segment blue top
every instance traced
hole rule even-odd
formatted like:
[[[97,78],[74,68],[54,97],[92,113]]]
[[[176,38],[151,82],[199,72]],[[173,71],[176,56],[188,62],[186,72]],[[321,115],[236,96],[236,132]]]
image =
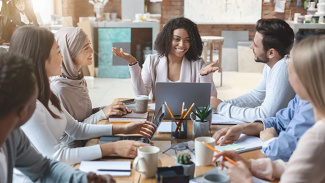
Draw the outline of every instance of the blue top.
[[[273,161],[278,159],[282,159],[284,161],[288,161],[291,155],[295,149],[299,139],[304,134],[306,130],[313,126],[315,122],[312,104],[307,101],[300,99],[296,94],[295,98],[290,101],[287,107],[277,112],[275,117],[267,118],[261,121],[264,123],[264,128],[269,128],[274,127],[277,132],[280,135],[265,142],[264,143],[261,151],[268,157]]]

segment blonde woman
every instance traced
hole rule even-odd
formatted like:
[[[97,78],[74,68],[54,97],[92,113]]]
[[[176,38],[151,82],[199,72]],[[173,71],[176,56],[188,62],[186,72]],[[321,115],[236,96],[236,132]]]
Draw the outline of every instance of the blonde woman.
[[[239,163],[238,167],[226,161],[222,161],[223,165],[227,167],[231,182],[252,182],[252,175],[262,178],[271,180],[275,178],[281,178],[280,182],[311,182],[316,183],[325,182],[325,173],[324,175],[325,161],[325,80],[325,54],[324,50],[325,46],[325,35],[320,36],[316,36],[305,39],[296,45],[291,53],[291,60],[288,69],[290,83],[295,91],[301,99],[309,101],[313,105],[316,123],[301,137],[296,149],[287,163],[286,163],[281,160],[277,160],[273,162],[268,158],[246,161],[234,151],[224,151],[214,156],[215,160],[221,156],[227,156]]]

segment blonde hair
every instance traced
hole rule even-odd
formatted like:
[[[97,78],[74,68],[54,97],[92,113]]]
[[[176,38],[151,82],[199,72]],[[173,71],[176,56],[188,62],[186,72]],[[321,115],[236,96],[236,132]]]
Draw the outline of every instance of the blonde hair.
[[[292,55],[293,65],[296,72],[303,85],[306,89],[307,93],[310,98],[314,108],[318,111],[321,111],[325,109],[325,35],[321,35],[319,36],[313,36],[305,39],[300,42],[296,45],[294,47],[292,51]]]

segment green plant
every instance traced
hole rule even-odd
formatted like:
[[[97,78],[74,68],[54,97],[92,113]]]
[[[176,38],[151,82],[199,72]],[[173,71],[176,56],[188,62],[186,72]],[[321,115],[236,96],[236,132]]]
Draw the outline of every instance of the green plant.
[[[193,162],[191,160],[191,155],[187,153],[181,153],[183,154],[179,154],[177,157],[177,162],[181,164],[192,164]]]
[[[200,120],[200,122],[204,122],[207,117],[212,113],[212,110],[209,105],[205,107],[200,108],[202,109],[201,110],[196,106],[195,105],[196,110],[197,111],[193,112]]]

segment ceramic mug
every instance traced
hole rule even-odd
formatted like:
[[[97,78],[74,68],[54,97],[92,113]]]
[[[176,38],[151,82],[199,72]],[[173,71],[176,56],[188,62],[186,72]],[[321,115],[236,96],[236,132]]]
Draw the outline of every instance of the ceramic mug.
[[[160,150],[158,147],[152,146],[143,146],[139,148],[138,149],[138,155],[134,160],[133,165],[133,169],[138,172],[141,173],[142,176],[149,178],[155,177],[156,173],[156,169],[158,165],[158,154]],[[139,166],[139,170],[138,168]]]
[[[195,154],[196,158],[197,166],[202,165],[209,165],[212,163],[212,159],[213,157],[214,151],[213,151],[205,145],[204,144],[203,142],[205,142],[211,146],[214,147],[215,145],[215,139],[211,137],[198,137],[196,138],[195,139]]]
[[[135,98],[136,106],[136,112],[143,113],[147,112],[148,107],[148,103],[149,97],[145,95],[139,95]]]
[[[226,183],[230,182],[229,179],[229,177],[223,174],[206,174],[208,175],[204,175],[203,178],[203,183]]]

